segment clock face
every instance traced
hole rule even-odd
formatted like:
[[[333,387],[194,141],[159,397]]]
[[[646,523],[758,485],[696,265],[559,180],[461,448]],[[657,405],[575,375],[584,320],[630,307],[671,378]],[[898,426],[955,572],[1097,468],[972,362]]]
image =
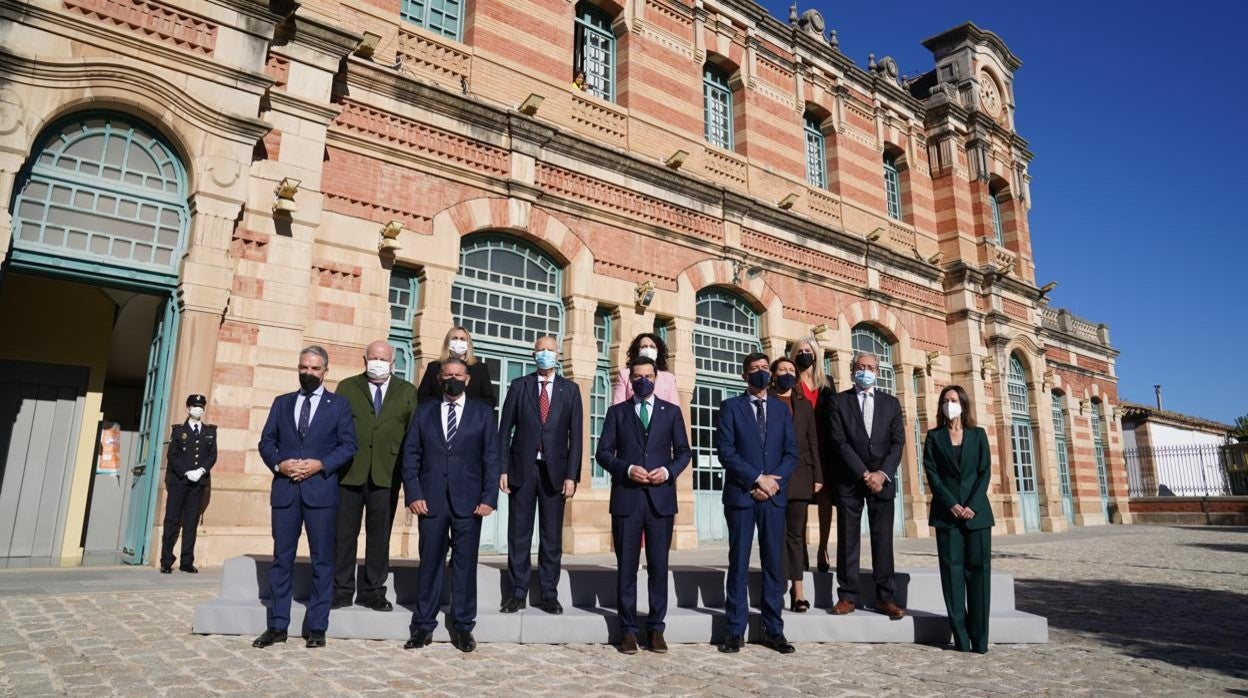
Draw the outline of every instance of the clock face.
[[[1000,116],[1002,108],[1002,101],[1001,90],[997,82],[993,76],[986,71],[981,71],[979,80],[981,105],[985,111],[995,118]]]

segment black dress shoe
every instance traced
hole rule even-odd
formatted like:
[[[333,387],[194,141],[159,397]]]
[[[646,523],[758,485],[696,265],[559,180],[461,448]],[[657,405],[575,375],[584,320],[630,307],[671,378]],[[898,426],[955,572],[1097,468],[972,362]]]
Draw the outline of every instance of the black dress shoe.
[[[352,604],[349,598],[347,599],[334,599],[331,603],[330,610],[335,610],[351,606]]]
[[[360,604],[374,611],[383,612],[389,612],[393,610],[393,605],[384,597],[379,597]]]
[[[325,647],[326,643],[325,633],[318,631],[309,631],[306,640],[306,648],[321,648]]]
[[[543,600],[538,607],[543,611],[550,614],[562,614],[564,610],[560,602],[555,598]]]
[[[500,608],[500,612],[506,614],[514,613],[526,607],[527,603],[524,597],[512,596],[503,601]]]
[[[628,655],[638,654],[639,648],[636,633],[629,633],[624,635],[618,648],[618,652]]]
[[[253,647],[258,648],[265,648],[277,643],[285,643],[287,640],[287,631],[281,630],[267,629],[264,633],[253,641]]]
[[[738,653],[744,645],[744,638],[738,635],[728,636],[724,643],[723,643],[718,646],[718,651],[722,653]]]
[[[456,648],[465,653],[473,652],[476,648],[477,644],[470,630],[455,633],[453,644]]]
[[[796,649],[785,637],[783,633],[772,635],[764,632],[761,640],[761,644],[782,654],[787,654],[794,653]]]
[[[431,644],[431,634],[428,630],[419,629],[412,632],[410,638],[404,645],[404,649],[418,649],[427,646]]]
[[[179,568],[180,571],[193,574],[197,574],[199,572],[197,568],[192,565],[181,565]]]
[[[649,631],[648,649],[653,652],[663,654],[668,652],[668,646],[666,642],[662,631],[654,630]]]
[[[159,570],[161,574],[171,574],[172,570],[171,566],[162,565]]]

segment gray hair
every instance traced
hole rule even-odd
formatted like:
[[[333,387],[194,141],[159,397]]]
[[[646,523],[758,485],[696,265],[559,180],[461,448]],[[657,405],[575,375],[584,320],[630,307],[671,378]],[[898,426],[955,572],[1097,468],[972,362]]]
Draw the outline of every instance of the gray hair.
[[[464,367],[466,372],[468,368],[468,363],[460,358],[454,356],[441,360],[440,364],[443,368],[449,365],[459,365]]]
[[[855,351],[852,357],[850,366],[851,370],[856,366],[861,358],[868,357],[875,359],[877,368],[881,362],[880,357],[875,353],[867,351]]]
[[[322,347],[318,345],[311,345],[306,347],[300,352],[299,357],[301,358],[306,355],[311,354],[319,357],[323,360],[324,366],[329,367],[329,357],[327,351]]]

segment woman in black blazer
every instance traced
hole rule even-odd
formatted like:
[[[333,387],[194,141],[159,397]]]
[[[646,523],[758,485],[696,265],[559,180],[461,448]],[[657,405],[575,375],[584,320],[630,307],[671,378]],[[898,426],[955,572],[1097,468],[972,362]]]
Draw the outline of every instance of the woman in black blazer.
[[[497,400],[488,366],[484,361],[479,361],[475,356],[471,337],[464,327],[456,326],[447,333],[440,358],[428,364],[418,388],[417,397],[419,403],[428,400],[440,400],[442,396],[442,389],[439,377],[442,361],[452,356],[464,360],[468,365],[469,383],[465,391],[466,397],[486,402],[493,410],[496,406]]]
[[[819,340],[813,336],[807,336],[794,343],[791,357],[798,371],[798,389],[815,410],[818,425],[826,422],[820,416],[836,394],[835,380],[824,372],[823,364],[819,359]],[[830,540],[831,526],[834,516],[833,488],[829,487],[819,491],[812,501],[816,504],[819,523],[819,540],[817,548],[817,567],[820,572],[829,572],[831,567],[828,548]],[[823,481],[831,483],[833,477],[834,451],[827,436],[815,430],[820,441],[817,460],[823,472]]]
[[[805,613],[811,605],[804,597],[803,580],[806,567],[806,534],[809,506],[814,496],[823,486],[823,470],[820,464],[816,421],[813,407],[797,387],[797,370],[793,361],[787,358],[778,358],[771,364],[772,380],[771,393],[788,406],[793,417],[799,456],[797,465],[787,484],[786,532],[782,566],[790,583],[791,611]]]
[[[990,608],[991,529],[995,522],[987,494],[991,478],[991,452],[986,430],[975,425],[970,398],[962,387],[953,384],[941,391],[936,427],[927,433],[923,452],[924,469],[932,495],[928,522],[935,528],[942,588],[955,647],[960,651],[987,652]]]

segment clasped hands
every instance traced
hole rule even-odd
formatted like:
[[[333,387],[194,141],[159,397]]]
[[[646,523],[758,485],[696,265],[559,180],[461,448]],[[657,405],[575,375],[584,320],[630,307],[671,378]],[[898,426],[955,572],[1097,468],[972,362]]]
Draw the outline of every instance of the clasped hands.
[[[640,465],[629,465],[628,475],[629,479],[637,483],[655,485],[661,484],[668,480],[668,471],[663,467],[650,471]]]
[[[776,495],[780,489],[780,476],[771,474],[763,474],[756,481],[754,486],[750,492],[751,496],[757,501],[765,501]]]
[[[967,520],[974,518],[975,512],[968,507],[956,503],[951,509],[951,511],[955,517],[955,518]]]
[[[320,460],[314,459],[287,459],[278,464],[279,472],[296,482],[300,482],[317,473],[321,472],[324,468]]]
[[[408,507],[411,512],[419,516],[427,516],[429,512],[427,501],[423,499],[419,499],[413,501]],[[474,516],[485,517],[491,514],[494,508],[487,504],[482,503],[477,505],[473,512]]]
[[[876,494],[880,493],[887,481],[886,476],[880,471],[866,471],[863,475],[862,479],[865,484],[872,494]]]
[[[206,471],[204,468],[200,467],[186,472],[185,476],[191,483],[196,483],[205,475]]]

